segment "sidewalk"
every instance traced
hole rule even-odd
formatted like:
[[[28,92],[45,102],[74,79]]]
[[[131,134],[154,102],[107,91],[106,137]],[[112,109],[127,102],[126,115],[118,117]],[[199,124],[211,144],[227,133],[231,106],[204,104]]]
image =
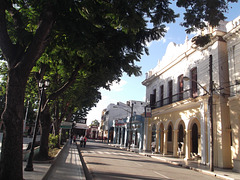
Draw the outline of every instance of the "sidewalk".
[[[85,180],[85,176],[82,167],[78,151],[76,144],[71,144],[71,146],[68,142],[63,148],[53,162],[44,162],[46,163],[40,162],[35,162],[33,163],[34,171],[25,171],[23,170],[23,178],[26,180],[55,180],[53,179],[59,180],[63,179],[74,180],[78,179],[79,180]],[[23,162],[23,169],[26,167],[27,162]]]
[[[188,160],[188,161],[181,158],[175,158],[171,156],[164,156],[160,154],[153,154],[150,152],[139,151],[139,149],[137,148],[131,148],[130,152],[134,152],[144,156],[146,156],[157,159],[162,162],[170,163],[171,164],[185,168],[197,171],[211,176],[214,176],[220,179],[231,180],[240,180],[240,173],[233,172],[231,169],[214,168],[214,172],[212,172],[209,170],[209,166],[201,164],[200,162],[192,160]],[[120,147],[119,144],[107,144],[118,148],[129,150],[126,148]]]

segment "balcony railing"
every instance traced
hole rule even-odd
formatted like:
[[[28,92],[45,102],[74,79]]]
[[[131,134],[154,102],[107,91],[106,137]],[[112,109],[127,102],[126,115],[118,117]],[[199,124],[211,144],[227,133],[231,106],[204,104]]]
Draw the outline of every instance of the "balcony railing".
[[[182,92],[183,93],[178,93],[173,95],[170,97],[165,98],[158,101],[152,106],[150,107],[153,109],[161,107],[167,105],[180,101],[186,99],[191,98],[195,98],[199,96],[197,96],[193,97],[192,94],[192,90],[190,89],[188,89]],[[199,95],[199,92],[198,93]]]

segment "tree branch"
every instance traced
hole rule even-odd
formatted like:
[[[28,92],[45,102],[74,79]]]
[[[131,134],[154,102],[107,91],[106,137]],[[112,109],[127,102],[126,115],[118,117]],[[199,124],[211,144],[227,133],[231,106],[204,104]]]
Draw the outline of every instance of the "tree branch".
[[[49,36],[52,29],[52,27],[54,23],[54,18],[53,11],[50,4],[50,6],[47,9],[43,15],[35,34],[35,35],[33,38],[33,40],[29,46],[26,52],[25,57],[22,63],[23,67],[24,66],[27,64],[29,64],[29,61],[33,63],[30,65],[34,65],[35,62],[40,58],[46,47],[47,43],[47,37]],[[33,67],[29,67],[27,68],[31,68]]]
[[[15,54],[14,52],[15,48],[11,41],[11,40],[7,32],[6,19],[6,15],[5,11],[7,8],[7,2],[3,0],[1,0],[0,3],[1,4],[0,7],[0,47],[3,53],[3,54],[10,66],[11,68],[11,60],[15,59],[13,58]]]
[[[54,100],[55,99],[60,95],[68,88],[73,84],[76,79],[79,70],[84,67],[84,64],[80,63],[75,67],[75,69],[66,83],[60,88],[56,91],[50,95],[43,108],[44,109],[46,105],[47,105],[50,100]]]

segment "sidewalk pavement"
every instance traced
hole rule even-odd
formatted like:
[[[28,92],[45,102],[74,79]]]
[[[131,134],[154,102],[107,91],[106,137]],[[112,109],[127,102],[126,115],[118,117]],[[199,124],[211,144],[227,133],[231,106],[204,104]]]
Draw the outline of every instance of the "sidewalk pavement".
[[[159,161],[168,163],[185,168],[193,170],[212,176],[214,176],[220,179],[233,180],[240,180],[240,173],[233,172],[231,169],[216,168],[215,166],[214,171],[215,172],[211,172],[209,169],[209,166],[201,164],[199,161],[193,160],[185,160],[181,158],[175,158],[171,156],[164,156],[160,154],[153,154],[150,152],[139,151],[139,149],[137,148],[131,148],[130,151],[133,152],[137,153],[141,155],[146,156],[157,159]],[[120,147],[119,144],[108,144],[110,145],[119,148],[127,150],[129,149],[122,147]]]
[[[23,177],[26,180],[56,180],[54,179],[59,180],[63,179],[74,180],[78,179],[79,180],[85,180],[85,176],[82,167],[78,150],[76,144],[72,144],[66,143],[63,148],[59,153],[56,158],[52,161],[46,162],[33,162],[33,165],[34,171],[24,171],[24,169],[26,166],[27,162],[23,162]]]

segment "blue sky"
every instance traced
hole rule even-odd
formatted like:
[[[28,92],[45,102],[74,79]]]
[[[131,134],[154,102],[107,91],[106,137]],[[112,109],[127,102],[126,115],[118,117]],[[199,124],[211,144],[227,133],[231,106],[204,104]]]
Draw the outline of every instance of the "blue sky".
[[[105,108],[111,103],[121,102],[126,103],[126,101],[131,100],[145,101],[145,95],[146,91],[145,87],[141,84],[145,77],[145,73],[156,66],[159,60],[161,60],[163,55],[164,55],[168,44],[171,42],[175,42],[177,44],[183,44],[185,40],[187,35],[184,28],[180,26],[180,22],[182,22],[181,17],[176,20],[175,24],[166,24],[168,31],[163,39],[157,41],[153,41],[148,45],[149,51],[149,55],[143,55],[140,62],[136,64],[141,66],[142,76],[137,77],[133,76],[130,77],[126,75],[122,76],[120,83],[116,83],[111,87],[111,91],[101,89],[102,98],[99,102],[96,107],[92,108],[87,117],[87,125],[91,124],[91,120],[92,121],[96,119],[99,121],[101,120],[101,111]],[[225,14],[227,18],[226,21],[230,21],[234,19],[240,15],[239,6],[240,8],[240,2],[236,3],[230,5],[229,12]],[[181,13],[181,9],[178,8],[179,13]],[[189,39],[192,35],[188,35]]]

